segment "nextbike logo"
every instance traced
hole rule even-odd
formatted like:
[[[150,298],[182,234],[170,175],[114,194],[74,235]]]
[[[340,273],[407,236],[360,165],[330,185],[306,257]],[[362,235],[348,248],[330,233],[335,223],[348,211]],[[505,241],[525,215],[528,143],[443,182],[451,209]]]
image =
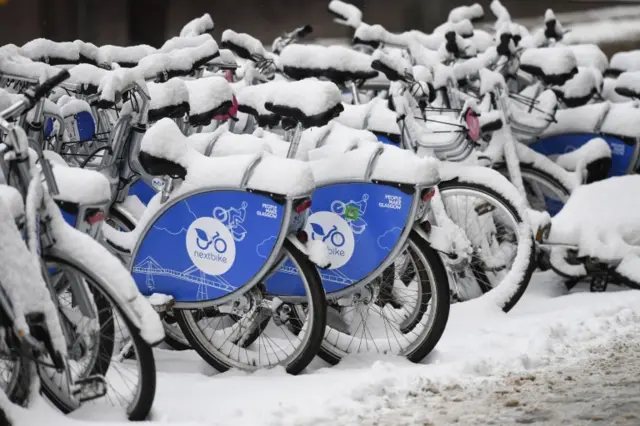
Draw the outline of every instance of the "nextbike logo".
[[[621,156],[625,155],[625,145],[620,143],[615,143],[609,142],[611,150],[613,155],[620,156]]]
[[[236,251],[234,237],[225,225],[219,220],[209,217],[201,217],[193,222],[188,229],[186,239],[186,246],[189,257],[197,268],[210,275],[219,275],[223,274],[229,270],[235,261]]]
[[[390,195],[385,195],[385,201],[378,204],[380,208],[393,209],[401,209],[402,207],[402,199],[400,196]]]
[[[353,255],[355,243],[353,232],[350,225],[338,215],[334,213],[325,211],[321,211],[313,214],[310,216],[305,229],[307,233],[314,240],[323,241],[328,248],[330,262],[331,264],[330,269],[334,269],[339,268],[346,264]]]

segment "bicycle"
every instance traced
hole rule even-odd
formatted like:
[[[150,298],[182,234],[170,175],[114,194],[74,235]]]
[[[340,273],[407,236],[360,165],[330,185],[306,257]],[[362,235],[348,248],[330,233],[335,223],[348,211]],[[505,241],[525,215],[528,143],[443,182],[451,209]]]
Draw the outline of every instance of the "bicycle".
[[[113,339],[116,335],[115,324],[121,319],[129,349],[135,353],[136,367],[126,369],[127,377],[136,372],[140,375],[134,390],[130,391],[131,399],[126,402],[126,413],[130,419],[139,420],[146,418],[151,408],[155,392],[155,366],[151,346],[160,342],[164,336],[157,314],[138,292],[132,279],[117,260],[104,248],[89,236],[67,225],[53,197],[64,204],[68,191],[60,192],[50,165],[39,152],[39,163],[42,173],[30,166],[27,136],[19,125],[8,123],[7,119],[20,117],[35,106],[35,123],[41,122],[41,101],[50,90],[70,76],[65,70],[36,87],[10,108],[0,113],[0,127],[7,135],[1,149],[4,160],[1,164],[5,180],[16,186],[26,200],[26,218],[29,247],[40,254],[45,278],[59,310],[67,339],[74,338],[69,344],[69,358],[61,376],[59,371],[53,370],[46,363],[39,368],[43,391],[56,407],[66,413],[75,410],[85,401],[119,392],[124,400],[126,391],[109,378],[108,372],[119,368],[119,363],[113,361],[111,357],[122,349]],[[76,329],[69,334],[71,324],[78,325],[63,313],[67,308],[61,310],[61,297],[70,293],[80,313],[105,333],[91,346],[89,362],[79,368],[73,368],[78,360],[86,358],[74,351],[74,346],[84,333]],[[77,219],[95,230],[96,219],[102,219],[102,212],[80,210],[85,214]],[[46,189],[40,184],[41,175],[46,180]]]

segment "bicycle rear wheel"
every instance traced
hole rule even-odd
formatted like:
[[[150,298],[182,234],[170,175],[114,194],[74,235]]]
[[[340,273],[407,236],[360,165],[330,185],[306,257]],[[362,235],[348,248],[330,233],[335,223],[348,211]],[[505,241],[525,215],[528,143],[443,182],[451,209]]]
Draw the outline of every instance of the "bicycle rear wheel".
[[[264,285],[260,284],[229,304],[202,309],[174,310],[179,326],[191,345],[206,362],[221,372],[234,368],[250,371],[281,366],[290,374],[298,374],[310,363],[319,350],[326,323],[326,300],[320,277],[314,264],[289,241],[285,239],[284,250],[284,258],[290,260],[301,279],[305,294],[294,301],[290,301],[285,297],[267,293]],[[298,307],[305,310],[307,314],[304,321],[298,321],[293,312]]]
[[[151,347],[141,337],[140,332],[111,295],[108,284],[91,272],[69,260],[53,256],[45,256],[47,267],[55,276],[55,284],[61,303],[60,312],[63,325],[74,326],[73,341],[68,341],[69,353],[68,367],[73,382],[97,375],[103,376],[106,384],[107,392],[103,397],[80,404],[72,395],[70,385],[65,376],[50,368],[40,366],[39,370],[43,392],[58,409],[65,413],[71,412],[87,404],[93,404],[98,410],[109,407],[122,407],[130,420],[145,420],[151,409],[155,395],[156,383],[155,361]],[[73,295],[67,282],[80,279],[88,288],[93,298],[97,318],[93,319],[86,317],[73,304]],[[65,296],[70,296],[71,306],[64,306]],[[80,345],[84,349],[78,352]]]
[[[365,287],[362,295],[367,292],[371,297],[350,297],[349,304],[345,299],[329,305],[330,315],[319,355],[322,359],[331,364],[337,364],[345,355],[368,353],[401,355],[413,362],[419,362],[430,353],[439,341],[445,329],[449,317],[450,303],[449,284],[445,268],[438,254],[419,236],[413,232],[409,236],[407,247],[384,272],[381,276]]]

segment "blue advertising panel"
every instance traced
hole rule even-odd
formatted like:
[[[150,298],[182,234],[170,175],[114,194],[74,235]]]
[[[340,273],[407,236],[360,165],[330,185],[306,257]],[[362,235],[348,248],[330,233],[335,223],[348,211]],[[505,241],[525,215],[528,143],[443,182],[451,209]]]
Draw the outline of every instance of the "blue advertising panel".
[[[176,203],[155,220],[144,236],[133,262],[132,274],[142,294],[162,293],[173,296],[177,302],[189,302],[215,300],[240,288],[256,275],[274,249],[284,217],[284,206],[263,195],[238,191],[216,191],[193,195]]]
[[[394,187],[369,183],[345,183],[319,188],[313,193],[311,211],[305,229],[310,239],[323,241],[328,248],[331,265],[327,269],[319,270],[326,293],[334,292],[359,282],[370,274],[386,259],[397,244],[409,218],[413,196],[402,192]],[[297,271],[291,262],[287,260],[280,269],[267,280],[267,288],[270,293],[281,295],[304,295],[304,290]]]

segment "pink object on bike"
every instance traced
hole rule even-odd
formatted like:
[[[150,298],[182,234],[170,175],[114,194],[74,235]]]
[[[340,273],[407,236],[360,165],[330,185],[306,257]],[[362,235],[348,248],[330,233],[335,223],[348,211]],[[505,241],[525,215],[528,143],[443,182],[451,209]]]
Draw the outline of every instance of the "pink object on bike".
[[[227,114],[215,116],[212,118],[215,120],[227,120],[236,117],[238,110],[238,104],[237,100],[234,95],[232,101],[232,105],[228,110]],[[229,83],[233,82],[233,71],[228,69],[225,73],[225,78]]]
[[[475,142],[479,140],[480,134],[480,126],[478,118],[472,109],[468,109],[468,110],[465,116],[465,120],[467,125],[469,137]]]

